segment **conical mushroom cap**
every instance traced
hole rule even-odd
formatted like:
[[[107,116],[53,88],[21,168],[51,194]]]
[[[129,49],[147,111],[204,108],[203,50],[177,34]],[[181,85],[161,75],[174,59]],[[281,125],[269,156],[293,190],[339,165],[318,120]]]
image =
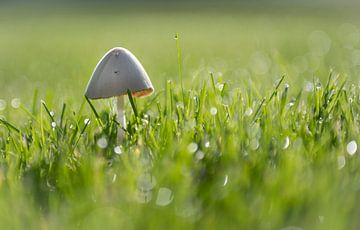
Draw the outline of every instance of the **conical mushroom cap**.
[[[106,98],[128,94],[127,93],[128,88],[132,93],[132,95],[137,97],[150,95],[154,89],[152,84],[146,72],[141,64],[131,52],[124,48],[117,47],[109,50],[99,62],[96,67],[88,84],[85,94],[85,96],[91,99]]]

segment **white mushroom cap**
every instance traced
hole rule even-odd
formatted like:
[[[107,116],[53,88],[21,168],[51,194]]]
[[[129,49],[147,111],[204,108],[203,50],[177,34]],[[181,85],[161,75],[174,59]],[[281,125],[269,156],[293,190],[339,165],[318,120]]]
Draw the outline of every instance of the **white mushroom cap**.
[[[99,62],[96,67],[88,84],[85,94],[85,96],[91,99],[105,98],[126,95],[128,89],[131,91],[133,96],[138,97],[150,95],[154,90],[153,86],[146,72],[141,64],[131,52],[124,48],[116,47],[107,52]]]

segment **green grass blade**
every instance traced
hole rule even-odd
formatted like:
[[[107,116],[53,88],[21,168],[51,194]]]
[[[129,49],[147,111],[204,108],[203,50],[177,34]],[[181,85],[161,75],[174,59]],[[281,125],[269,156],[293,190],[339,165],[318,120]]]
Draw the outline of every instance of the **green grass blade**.
[[[18,133],[20,133],[20,131],[16,126],[5,120],[0,118],[0,123],[1,123],[7,127],[7,128],[12,130]]]
[[[130,90],[131,89],[127,89],[127,93],[129,98],[130,103],[135,115],[135,117],[138,117],[138,111],[136,107],[135,101]]]

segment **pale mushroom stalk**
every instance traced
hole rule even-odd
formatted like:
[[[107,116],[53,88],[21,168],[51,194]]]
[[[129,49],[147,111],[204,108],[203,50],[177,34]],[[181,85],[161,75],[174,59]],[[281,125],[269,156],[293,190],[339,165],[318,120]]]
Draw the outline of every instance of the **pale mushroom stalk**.
[[[122,142],[124,138],[124,135],[125,133],[123,129],[126,129],[126,118],[124,108],[124,96],[118,96],[116,100],[117,102],[117,122],[119,123],[117,136],[118,136],[119,141]]]
[[[102,58],[97,65],[88,84],[85,94],[86,97],[92,99],[103,99],[113,97],[117,97],[117,122],[119,123],[118,132],[118,138],[120,143],[123,142],[125,133],[123,129],[126,129],[126,122],[124,108],[124,95],[127,95],[129,89],[133,97],[144,97],[152,94],[154,90],[153,86],[145,70],[139,61],[131,52],[124,48],[116,47],[107,52]]]

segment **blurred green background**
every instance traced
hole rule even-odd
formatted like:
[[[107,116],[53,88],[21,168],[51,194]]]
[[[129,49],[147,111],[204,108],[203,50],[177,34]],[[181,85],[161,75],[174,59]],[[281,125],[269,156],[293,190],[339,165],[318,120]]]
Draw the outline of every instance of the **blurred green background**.
[[[250,80],[258,84],[259,89],[268,87],[270,82],[282,75],[286,75],[286,81],[294,86],[316,78],[327,78],[331,69],[354,79],[358,75],[360,64],[358,4],[354,1],[205,1],[118,1],[74,1],[65,3],[56,1],[2,1],[0,7],[0,99],[20,98],[24,103],[28,103],[35,89],[39,90],[41,97],[51,99],[71,101],[76,103],[83,93],[89,78],[97,62],[108,49],[117,46],[125,47],[132,51],[144,65],[157,89],[163,88],[167,79],[177,79],[177,53],[174,37],[175,32],[179,33],[185,82],[187,86],[208,79],[209,72],[213,72],[216,76],[232,82],[232,86],[239,87]]]

